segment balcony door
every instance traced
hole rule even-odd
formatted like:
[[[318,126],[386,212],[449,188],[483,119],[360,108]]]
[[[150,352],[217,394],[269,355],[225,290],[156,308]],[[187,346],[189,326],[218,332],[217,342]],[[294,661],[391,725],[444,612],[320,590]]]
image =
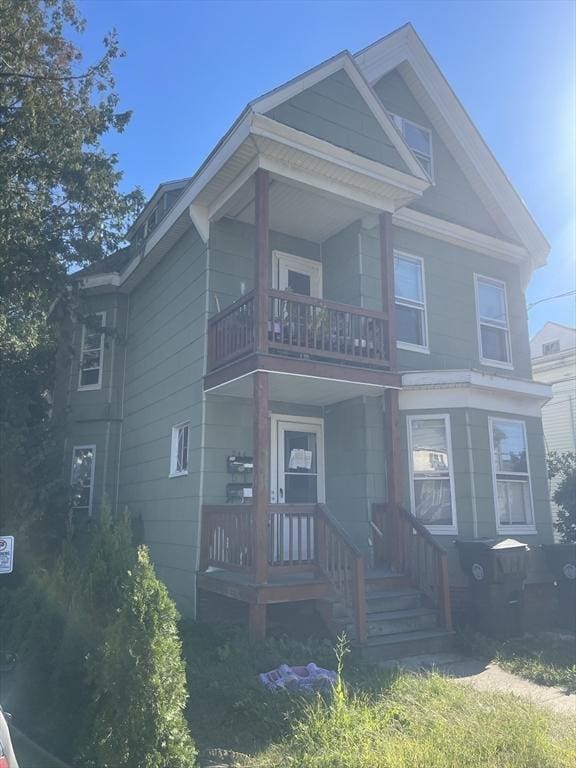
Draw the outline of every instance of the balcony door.
[[[272,415],[271,424],[271,502],[279,504],[307,504],[324,503],[325,497],[323,419],[317,418]]]
[[[322,298],[322,264],[317,261],[273,250],[273,288],[316,298]]]

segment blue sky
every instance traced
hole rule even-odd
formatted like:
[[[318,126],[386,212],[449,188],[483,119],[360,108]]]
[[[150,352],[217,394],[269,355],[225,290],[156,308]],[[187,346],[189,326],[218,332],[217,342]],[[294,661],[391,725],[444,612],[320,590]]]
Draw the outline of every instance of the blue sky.
[[[103,34],[115,26],[127,56],[115,66],[122,107],[134,110],[133,119],[123,135],[106,140],[107,148],[118,153],[126,189],[138,184],[149,195],[160,181],[191,175],[248,101],[346,48],[353,53],[405,23],[411,21],[547,237],[552,247],[548,265],[534,273],[527,294],[528,303],[576,288],[576,3],[572,0],[485,0],[349,2],[272,2],[164,0],[80,0],[79,6],[89,25],[81,43],[88,62],[97,56]],[[536,331],[547,319],[576,326],[576,299],[572,296],[540,304],[529,311],[531,333]]]

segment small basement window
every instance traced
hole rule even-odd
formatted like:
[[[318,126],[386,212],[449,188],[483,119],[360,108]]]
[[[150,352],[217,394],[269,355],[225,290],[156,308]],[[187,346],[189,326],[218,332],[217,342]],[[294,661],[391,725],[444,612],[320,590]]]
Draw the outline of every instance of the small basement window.
[[[170,470],[170,477],[175,477],[188,474],[189,448],[189,424],[185,423],[172,427],[171,453]]]

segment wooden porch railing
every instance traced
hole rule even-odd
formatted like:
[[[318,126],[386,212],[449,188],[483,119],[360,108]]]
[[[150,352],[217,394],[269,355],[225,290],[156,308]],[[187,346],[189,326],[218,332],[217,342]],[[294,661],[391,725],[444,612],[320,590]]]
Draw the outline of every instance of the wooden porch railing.
[[[319,358],[368,363],[388,368],[388,358],[386,346],[386,313],[367,310],[326,300],[275,290],[268,290],[269,307],[268,322],[269,348],[281,351],[307,353]]]
[[[452,625],[448,573],[447,552],[433,537],[426,527],[411,513],[399,505],[385,504],[373,504],[372,509],[373,528],[376,535],[375,553],[377,557],[407,576],[415,587],[424,593],[432,605],[438,609],[440,622],[445,628],[450,629]]]
[[[316,505],[296,505],[281,504],[270,506],[268,512],[269,518],[268,527],[269,541],[268,552],[268,563],[271,568],[288,567],[313,567],[315,556],[314,550]]]
[[[331,514],[325,505],[308,504],[294,505],[270,505],[268,512],[268,575],[278,572],[297,572],[301,570],[316,571],[321,578],[326,579],[354,622],[357,643],[362,644],[366,641],[366,606],[363,557],[345,530]],[[253,505],[230,504],[220,506],[204,505],[203,510],[201,557],[201,568],[215,567],[227,570],[248,572],[253,571],[255,539]]]
[[[208,319],[208,372],[225,365],[253,351],[255,346],[255,303],[254,292],[250,292],[219,313]]]
[[[253,506],[241,504],[229,504],[220,506],[206,505],[202,507],[202,517],[201,568],[205,569],[211,566],[228,570],[241,571],[248,571],[252,568],[254,551]]]
[[[331,514],[325,505],[319,504],[317,508],[316,525],[316,563],[319,570],[327,579],[353,619],[356,633],[356,641],[361,645],[366,642],[367,632],[366,604],[363,557],[360,551],[351,540],[347,532]]]
[[[277,354],[302,355],[319,360],[353,363],[357,365],[389,369],[387,314],[344,304],[282,291],[268,289],[265,295],[267,305],[261,315],[265,328],[264,337],[266,349],[260,351],[271,351]],[[256,350],[256,295],[251,292],[208,320],[208,373]]]

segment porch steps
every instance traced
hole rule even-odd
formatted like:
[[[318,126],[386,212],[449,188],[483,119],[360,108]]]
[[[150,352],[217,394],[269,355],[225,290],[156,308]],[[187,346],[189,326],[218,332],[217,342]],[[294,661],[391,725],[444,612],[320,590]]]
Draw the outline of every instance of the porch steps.
[[[448,651],[451,647],[453,632],[438,627],[438,616],[436,610],[425,606],[423,595],[417,590],[409,587],[407,579],[401,574],[382,569],[367,571],[365,577],[366,595],[367,641],[363,649],[365,656],[372,661],[385,660],[422,654]],[[332,634],[336,636],[344,632],[354,643],[355,635],[355,627],[351,617],[345,614],[342,604],[333,600],[322,612]]]

